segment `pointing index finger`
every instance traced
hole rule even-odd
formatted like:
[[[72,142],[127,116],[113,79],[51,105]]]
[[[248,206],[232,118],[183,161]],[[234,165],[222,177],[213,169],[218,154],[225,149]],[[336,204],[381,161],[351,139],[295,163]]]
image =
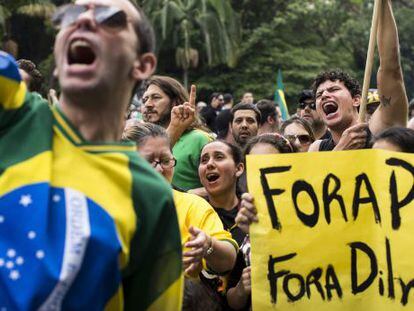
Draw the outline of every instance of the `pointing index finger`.
[[[189,101],[190,106],[194,108],[195,107],[196,93],[196,87],[194,84],[192,85],[191,86]]]

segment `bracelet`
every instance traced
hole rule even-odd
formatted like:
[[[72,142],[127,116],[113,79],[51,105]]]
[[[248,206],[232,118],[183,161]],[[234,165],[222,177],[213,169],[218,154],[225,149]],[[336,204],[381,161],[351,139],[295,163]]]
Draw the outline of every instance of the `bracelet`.
[[[210,244],[207,250],[206,251],[205,257],[206,256],[208,256],[212,254],[214,250],[213,247],[213,238],[210,238]]]

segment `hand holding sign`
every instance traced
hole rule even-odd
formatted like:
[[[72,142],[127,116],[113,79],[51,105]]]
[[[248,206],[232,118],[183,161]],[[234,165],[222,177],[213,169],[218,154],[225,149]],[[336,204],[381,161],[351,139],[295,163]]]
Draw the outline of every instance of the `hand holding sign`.
[[[256,208],[254,204],[254,199],[252,195],[248,193],[244,193],[242,196],[241,206],[235,219],[237,225],[243,232],[248,233],[249,233],[249,229],[252,222],[258,222],[257,213],[257,212]]]
[[[251,292],[251,266],[244,268],[243,271],[240,281],[239,280],[240,287],[246,295],[249,295]]]

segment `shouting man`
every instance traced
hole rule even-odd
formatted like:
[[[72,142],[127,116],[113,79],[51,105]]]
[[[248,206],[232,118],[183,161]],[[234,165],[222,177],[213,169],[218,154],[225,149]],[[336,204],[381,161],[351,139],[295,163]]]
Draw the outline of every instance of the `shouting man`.
[[[383,0],[381,4],[381,15],[379,19],[378,36],[378,46],[380,65],[377,76],[378,90],[380,97],[380,105],[373,114],[368,123],[358,123],[358,109],[361,98],[361,89],[359,83],[344,72],[336,71],[325,72],[317,76],[314,82],[314,89],[316,100],[316,108],[332,134],[332,138],[314,141],[308,151],[319,151],[357,149],[368,147],[370,136],[375,135],[387,128],[394,126],[406,126],[408,101],[405,89],[400,61],[398,35],[390,0]]]
[[[120,142],[124,124],[124,115],[137,84],[151,75],[155,69],[154,40],[152,29],[142,11],[126,0],[81,0],[58,9],[53,21],[59,30],[55,43],[56,72],[62,91],[58,107],[51,108],[37,96],[27,93],[14,60],[4,53],[0,57],[0,256],[8,260],[9,271],[0,275],[0,300],[2,308],[24,310],[109,310],[179,309],[181,297],[181,242],[170,188],[145,161],[137,156],[133,144]]]

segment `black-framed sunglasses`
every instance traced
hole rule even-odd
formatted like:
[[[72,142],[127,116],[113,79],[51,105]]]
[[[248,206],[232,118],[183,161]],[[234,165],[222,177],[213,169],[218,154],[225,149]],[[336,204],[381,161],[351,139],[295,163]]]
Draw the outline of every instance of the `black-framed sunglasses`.
[[[52,22],[53,26],[57,29],[63,29],[68,27],[72,25],[76,22],[80,15],[88,11],[92,9],[94,18],[96,23],[104,28],[109,31],[119,31],[126,28],[128,23],[128,17],[126,13],[121,9],[116,7],[99,5],[84,5],[68,4],[62,6],[57,9],[52,18]]]
[[[316,103],[313,101],[309,103],[302,102],[298,104],[298,108],[302,110],[306,108],[306,106],[309,106],[310,109],[315,110],[316,110]]]
[[[310,136],[306,134],[302,134],[300,135],[285,135],[285,136],[292,144],[294,143],[296,139],[298,139],[300,144],[308,144],[312,142],[312,140]]]

